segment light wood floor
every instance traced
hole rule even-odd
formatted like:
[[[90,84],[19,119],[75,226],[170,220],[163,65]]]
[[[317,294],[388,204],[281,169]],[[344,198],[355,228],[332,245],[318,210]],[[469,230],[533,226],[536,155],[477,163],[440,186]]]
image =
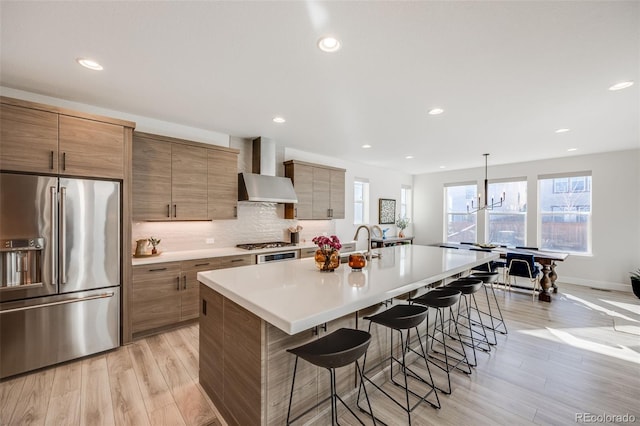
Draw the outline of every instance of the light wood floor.
[[[478,353],[478,365],[470,376],[459,373],[452,374],[452,395],[440,395],[441,410],[423,404],[413,412],[412,425],[576,424],[576,413],[591,413],[595,415],[631,415],[640,423],[640,334],[640,301],[630,293],[608,292],[560,283],[560,291],[550,305],[532,300],[530,293],[498,291],[510,334],[498,336],[498,345],[488,354]],[[220,425],[225,423],[198,384],[198,326],[189,326],[142,339],[113,351],[0,382],[0,425]],[[406,415],[379,393],[372,393],[375,412],[390,425],[406,424]],[[445,376],[433,368],[436,382],[442,384]],[[343,416],[341,424],[355,424],[348,416]],[[386,388],[399,396],[398,389]],[[616,423],[611,417],[607,423]]]

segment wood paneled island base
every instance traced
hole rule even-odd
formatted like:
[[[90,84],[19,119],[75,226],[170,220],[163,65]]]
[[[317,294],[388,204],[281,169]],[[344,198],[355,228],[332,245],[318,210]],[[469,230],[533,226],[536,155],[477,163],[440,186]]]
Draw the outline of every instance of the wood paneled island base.
[[[292,335],[288,335],[205,285],[201,285],[200,292],[202,303],[200,322],[200,383],[228,423],[240,425],[269,425],[284,424],[286,420],[290,389],[295,358],[285,350],[303,344],[343,327],[356,327],[355,314],[351,314],[328,323],[326,330],[311,329]],[[316,403],[317,399],[327,397],[329,386],[328,372],[305,362],[299,362],[295,394],[292,409],[293,413],[300,412]],[[355,371],[352,365],[336,371],[339,393],[355,387]],[[312,410],[303,419],[308,420],[318,416],[318,410]],[[325,415],[330,422],[330,412]]]

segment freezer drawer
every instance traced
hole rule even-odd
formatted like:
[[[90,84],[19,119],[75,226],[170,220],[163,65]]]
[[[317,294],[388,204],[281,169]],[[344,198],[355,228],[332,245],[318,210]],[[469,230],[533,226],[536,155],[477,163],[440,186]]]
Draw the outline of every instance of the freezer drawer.
[[[120,299],[119,286],[103,289],[49,297],[26,301],[5,303],[0,306],[0,378],[6,377],[69,360],[118,347],[120,343],[119,335],[120,321]]]

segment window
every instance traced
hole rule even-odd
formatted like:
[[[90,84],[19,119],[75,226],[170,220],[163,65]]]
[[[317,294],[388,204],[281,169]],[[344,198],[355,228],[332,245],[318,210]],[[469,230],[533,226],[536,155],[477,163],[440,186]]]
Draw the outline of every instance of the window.
[[[553,178],[553,193],[565,193],[572,192],[570,193],[590,191],[590,180],[585,176],[580,176],[576,177]]]
[[[405,185],[401,185],[400,210],[399,215],[404,218],[405,217],[410,219],[412,211],[411,205],[412,199],[412,190],[411,186]]]
[[[493,199],[494,202],[498,202],[500,198],[504,193],[505,198],[501,206],[487,211],[487,242],[494,244],[513,246],[521,246],[526,245],[526,226],[527,204],[527,185],[526,178],[501,182],[490,183],[488,188],[489,196],[489,203]]]
[[[468,213],[467,208],[470,204],[472,200],[476,199],[477,189],[477,185],[474,181],[473,183],[453,184],[445,186],[445,229],[446,233],[445,238],[445,242],[476,242],[477,226],[477,215],[474,213]]]
[[[357,178],[354,181],[354,224],[369,224],[369,183],[367,179]]]
[[[542,176],[538,178],[539,206],[539,240],[541,249],[553,251],[563,251],[575,253],[591,253],[591,204],[592,200],[591,191],[591,172],[580,172],[580,174],[547,176]]]

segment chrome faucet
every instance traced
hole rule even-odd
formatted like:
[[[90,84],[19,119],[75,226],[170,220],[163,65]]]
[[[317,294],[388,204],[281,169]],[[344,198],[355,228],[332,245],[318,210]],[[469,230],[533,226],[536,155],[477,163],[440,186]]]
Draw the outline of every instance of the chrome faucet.
[[[382,234],[382,229],[377,225],[370,226],[368,225],[360,225],[357,229],[353,239],[356,240],[358,239],[358,236],[361,229],[366,229],[367,233],[367,246],[366,259],[370,261],[372,257],[371,248],[372,229],[377,229],[380,233],[381,236]]]

